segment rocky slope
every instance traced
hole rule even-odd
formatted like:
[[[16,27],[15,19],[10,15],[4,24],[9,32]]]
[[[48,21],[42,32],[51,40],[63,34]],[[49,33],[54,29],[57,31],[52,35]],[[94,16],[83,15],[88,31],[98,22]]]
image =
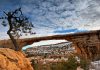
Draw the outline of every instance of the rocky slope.
[[[33,70],[33,68],[32,68],[30,63],[28,59],[26,58],[25,57],[23,53],[18,51],[19,52],[6,48],[0,48],[0,70]]]

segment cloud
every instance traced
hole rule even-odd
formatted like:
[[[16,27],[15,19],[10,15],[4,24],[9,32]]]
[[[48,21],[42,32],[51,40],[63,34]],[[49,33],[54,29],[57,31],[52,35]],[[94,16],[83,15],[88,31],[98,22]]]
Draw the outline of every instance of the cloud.
[[[9,39],[9,36],[4,32],[0,32],[0,40],[7,39]]]
[[[0,7],[3,9],[8,9],[8,7],[11,8],[15,8],[19,6],[21,6],[24,13],[25,14],[29,17],[31,18],[31,20],[35,26],[34,31],[35,29],[37,33],[42,35],[43,33],[47,34],[47,35],[51,33],[54,34],[53,32],[60,29],[72,29],[77,28],[75,29],[93,30],[100,29],[100,22],[99,24],[100,16],[100,0],[19,0],[15,1],[9,0],[2,0],[1,4],[0,2]]]

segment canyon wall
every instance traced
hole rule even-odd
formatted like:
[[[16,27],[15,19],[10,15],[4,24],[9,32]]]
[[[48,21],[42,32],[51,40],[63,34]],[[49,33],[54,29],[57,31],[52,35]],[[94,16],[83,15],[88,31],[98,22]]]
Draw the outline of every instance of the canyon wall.
[[[55,40],[59,39],[63,39],[67,40],[71,42],[73,42],[73,46],[75,46],[77,50],[77,54],[79,54],[84,57],[91,59],[100,59],[100,52],[99,54],[100,50],[100,30],[95,30],[97,31],[91,31],[78,33],[70,34],[62,35],[58,35],[43,37],[37,37],[33,38],[21,39],[17,40],[18,43],[20,48],[20,50],[23,46],[31,44],[35,42],[38,42],[42,40],[50,40],[55,39]],[[14,48],[10,40],[1,40],[0,42],[0,46],[3,47],[8,47],[14,49]]]

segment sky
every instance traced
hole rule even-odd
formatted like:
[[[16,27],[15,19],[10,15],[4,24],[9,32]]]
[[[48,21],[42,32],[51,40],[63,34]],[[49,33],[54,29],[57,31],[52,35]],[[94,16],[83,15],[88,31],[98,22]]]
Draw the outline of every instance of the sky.
[[[49,35],[62,34],[73,33],[85,31],[94,30],[99,30],[100,28],[100,0],[0,0],[0,16],[4,16],[3,11],[11,11],[17,8],[21,7],[24,14],[29,17],[33,24],[34,24],[35,28],[33,28],[33,32],[34,30],[36,33],[36,35],[28,36],[30,35],[26,36],[25,35],[21,38],[29,37],[44,36]],[[3,27],[1,24],[0,27],[0,39],[4,39],[9,38],[7,34],[6,35],[6,31],[8,30],[8,27]]]

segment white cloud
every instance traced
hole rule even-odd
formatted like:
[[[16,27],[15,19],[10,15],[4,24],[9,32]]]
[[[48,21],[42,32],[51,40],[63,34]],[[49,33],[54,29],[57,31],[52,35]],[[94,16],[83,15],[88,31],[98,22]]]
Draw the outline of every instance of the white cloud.
[[[65,40],[45,40],[43,41],[37,42],[32,44],[31,46],[35,46],[46,45],[51,44],[55,44],[63,42],[68,42]]]
[[[45,34],[43,35],[54,34],[53,32],[58,29],[69,29],[74,28],[88,30],[95,30],[100,29],[100,20],[99,22],[100,18],[100,0],[21,0],[22,9],[24,12],[26,14],[30,16],[33,23],[36,27],[37,28],[34,28],[37,33],[39,36]]]

